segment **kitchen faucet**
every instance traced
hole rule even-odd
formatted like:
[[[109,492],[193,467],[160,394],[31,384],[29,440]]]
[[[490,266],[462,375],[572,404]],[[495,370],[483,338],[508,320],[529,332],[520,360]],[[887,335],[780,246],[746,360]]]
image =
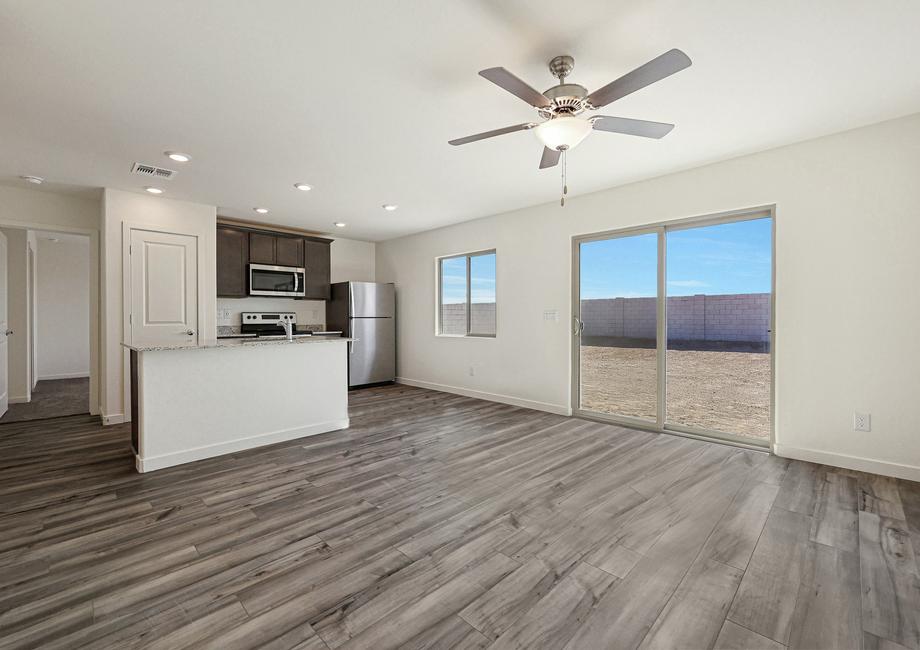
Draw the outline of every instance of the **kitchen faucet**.
[[[292,322],[288,319],[283,318],[277,322],[283,327],[288,341],[293,341],[293,327]]]

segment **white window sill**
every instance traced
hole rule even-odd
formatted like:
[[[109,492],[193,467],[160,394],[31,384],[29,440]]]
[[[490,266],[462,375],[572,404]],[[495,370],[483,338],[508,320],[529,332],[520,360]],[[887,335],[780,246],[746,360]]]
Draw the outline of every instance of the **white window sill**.
[[[435,334],[436,338],[463,339],[479,339],[494,340],[498,337],[495,335],[469,335],[447,334]]]

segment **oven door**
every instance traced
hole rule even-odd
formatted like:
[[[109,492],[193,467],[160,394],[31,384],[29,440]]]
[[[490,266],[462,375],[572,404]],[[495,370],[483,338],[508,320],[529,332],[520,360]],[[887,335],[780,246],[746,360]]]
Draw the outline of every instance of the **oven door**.
[[[249,264],[249,296],[278,296],[301,297],[305,296],[304,279],[305,269],[301,268],[256,264]]]

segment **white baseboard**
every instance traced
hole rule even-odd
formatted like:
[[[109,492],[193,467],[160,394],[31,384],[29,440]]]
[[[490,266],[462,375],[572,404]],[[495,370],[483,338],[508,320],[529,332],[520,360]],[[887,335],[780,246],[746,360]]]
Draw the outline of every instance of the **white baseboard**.
[[[791,447],[784,445],[774,444],[773,451],[777,456],[860,471],[914,481],[920,481],[920,467],[877,460],[818,450]]]
[[[8,398],[8,403],[10,404],[29,403],[31,400],[31,398],[26,396],[12,396]]]
[[[135,455],[135,462],[137,471],[142,473],[213,457],[295,439],[348,428],[349,424],[349,418],[320,423],[304,427],[299,427],[252,436],[221,443],[145,458]]]
[[[37,379],[37,381],[62,379],[85,378],[89,377],[89,372],[79,372],[77,373],[46,374],[40,374]]]
[[[397,377],[396,382],[401,384],[460,395],[468,397],[501,403],[568,416],[572,415],[571,409],[566,406],[519,398],[506,395],[486,392],[401,377]]]
[[[101,413],[101,419],[104,426],[124,423],[126,421],[123,413],[119,413],[109,414]]]

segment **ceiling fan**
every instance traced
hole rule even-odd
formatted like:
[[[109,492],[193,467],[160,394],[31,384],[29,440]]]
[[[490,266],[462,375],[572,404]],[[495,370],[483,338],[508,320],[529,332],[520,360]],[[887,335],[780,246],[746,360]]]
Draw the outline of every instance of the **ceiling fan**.
[[[564,168],[565,164],[564,153],[578,145],[593,130],[605,131],[658,139],[664,136],[674,128],[672,124],[609,116],[581,116],[586,111],[594,111],[692,65],[689,57],[679,49],[672,49],[606,85],[590,93],[581,85],[566,82],[574,67],[574,58],[570,56],[557,56],[550,61],[549,70],[560,82],[542,94],[501,66],[479,71],[481,76],[530,104],[544,121],[523,123],[452,140],[448,143],[455,146],[519,131],[533,130],[544,147],[539,169],[556,166],[563,156],[563,195],[567,192]]]

